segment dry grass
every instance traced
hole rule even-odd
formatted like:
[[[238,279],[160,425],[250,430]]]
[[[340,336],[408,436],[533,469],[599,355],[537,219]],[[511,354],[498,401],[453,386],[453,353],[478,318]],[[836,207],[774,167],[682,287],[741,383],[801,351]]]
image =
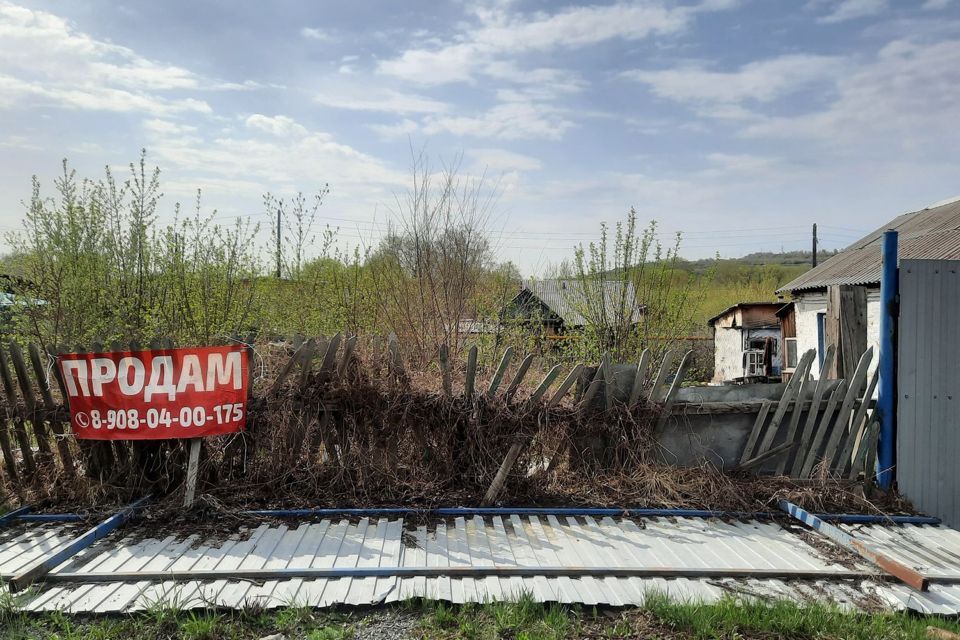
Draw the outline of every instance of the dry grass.
[[[830,477],[823,469],[816,480],[800,484],[787,478],[724,473],[706,463],[690,468],[663,464],[657,456],[652,431],[657,409],[650,405],[581,411],[568,401],[545,412],[543,402],[529,402],[529,394],[542,375],[529,373],[527,383],[508,404],[503,394],[514,372],[509,370],[497,395],[486,397],[490,372],[480,374],[473,399],[467,401],[462,390],[463,372],[455,372],[452,397],[445,396],[438,372],[409,372],[386,365],[388,358],[372,349],[357,352],[343,372],[320,370],[320,357],[306,376],[295,368],[274,393],[269,392],[290,354],[279,349],[259,349],[257,396],[250,406],[246,433],[204,440],[199,491],[207,495],[206,506],[218,512],[244,506],[425,507],[479,504],[512,444],[525,444],[500,499],[503,505],[615,505],[627,507],[690,508],[732,511],[768,510],[782,497],[815,511],[889,512],[906,507],[889,498],[873,505],[859,490]],[[22,490],[21,499],[64,506],[119,503],[151,491],[172,507],[180,503],[186,453],[183,442],[170,441],[129,446],[97,442],[97,452],[110,454],[109,474],[70,481],[50,465]]]

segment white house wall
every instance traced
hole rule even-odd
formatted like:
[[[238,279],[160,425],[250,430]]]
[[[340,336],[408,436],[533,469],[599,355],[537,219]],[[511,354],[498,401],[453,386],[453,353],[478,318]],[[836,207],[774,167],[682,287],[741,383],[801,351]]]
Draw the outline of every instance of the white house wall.
[[[715,354],[715,361],[714,382],[722,382],[743,376],[742,351],[742,337],[741,330],[737,328],[725,328],[717,326],[715,330],[714,342]]]
[[[825,293],[802,294],[794,299],[795,306],[798,358],[808,349],[818,350],[819,338],[817,317],[818,313],[825,313],[827,306],[827,297]],[[873,347],[874,354],[868,374],[872,375],[878,364],[880,302],[878,289],[867,289],[867,347]],[[813,366],[812,373],[815,378],[819,376],[819,367]],[[819,361],[819,353],[815,363]]]
[[[769,337],[774,341],[773,368],[779,371],[780,361],[780,328],[774,328],[768,329],[764,328],[748,329],[715,326],[714,344],[715,352],[715,368],[713,382],[720,382],[728,381],[744,376],[743,356],[745,333],[752,339],[762,339]]]

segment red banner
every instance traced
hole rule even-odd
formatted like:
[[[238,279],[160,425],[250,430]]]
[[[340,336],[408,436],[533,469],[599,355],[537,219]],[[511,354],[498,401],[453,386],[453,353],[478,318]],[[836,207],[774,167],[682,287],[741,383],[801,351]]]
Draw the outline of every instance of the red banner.
[[[67,390],[72,429],[77,438],[104,440],[137,440],[202,437],[241,431],[245,426],[249,366],[246,348],[240,346],[229,346],[86,354],[63,354],[58,363]]]

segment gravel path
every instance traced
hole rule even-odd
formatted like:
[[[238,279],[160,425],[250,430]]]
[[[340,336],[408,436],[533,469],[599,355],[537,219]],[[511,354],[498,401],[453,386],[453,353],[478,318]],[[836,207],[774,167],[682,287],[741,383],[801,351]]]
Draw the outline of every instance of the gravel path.
[[[419,619],[418,615],[401,612],[388,611],[366,616],[355,625],[355,640],[383,640],[413,637],[412,631],[416,626]]]

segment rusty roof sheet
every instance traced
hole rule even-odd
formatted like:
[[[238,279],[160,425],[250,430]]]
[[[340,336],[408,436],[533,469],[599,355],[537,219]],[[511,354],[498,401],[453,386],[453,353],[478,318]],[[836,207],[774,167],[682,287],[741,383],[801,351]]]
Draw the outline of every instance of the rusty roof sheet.
[[[858,285],[879,283],[881,271],[881,241],[884,230],[891,229],[899,231],[898,255],[900,259],[960,259],[960,199],[943,205],[901,215],[853,244],[843,251],[778,289],[777,293],[794,292],[823,288],[833,285]]]

